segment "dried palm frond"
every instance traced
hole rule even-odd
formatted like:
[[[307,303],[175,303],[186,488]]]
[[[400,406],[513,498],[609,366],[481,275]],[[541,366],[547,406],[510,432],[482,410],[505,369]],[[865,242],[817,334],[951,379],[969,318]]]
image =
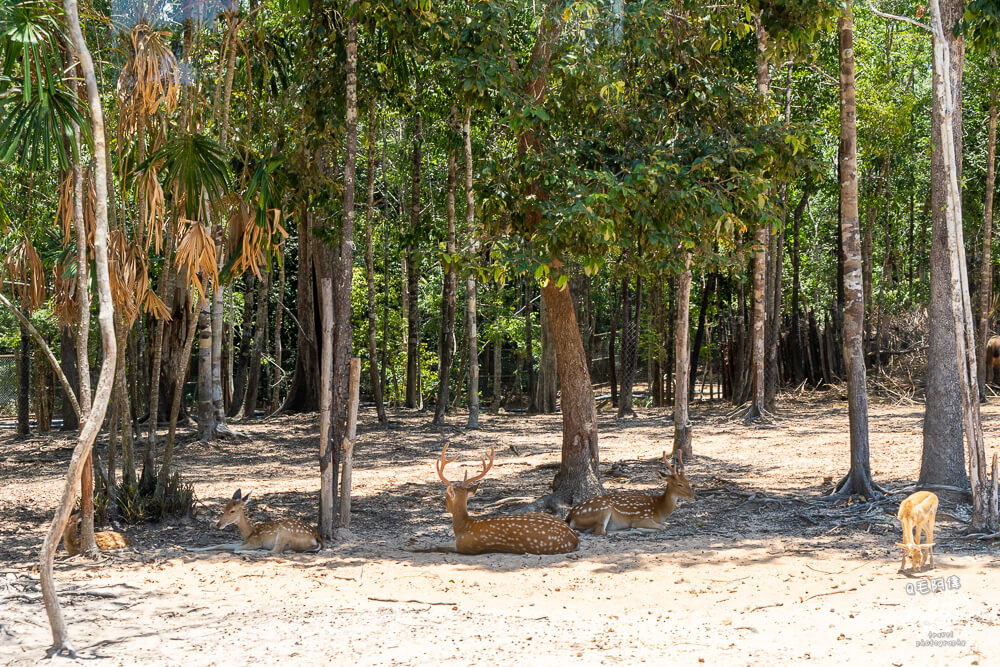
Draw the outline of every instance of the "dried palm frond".
[[[56,219],[59,221],[63,236],[62,241],[64,246],[70,243],[72,230],[74,225],[73,221],[74,209],[74,176],[72,171],[69,171],[59,186],[59,195],[57,206]]]
[[[201,279],[207,279],[214,285],[218,280],[218,267],[216,251],[216,246],[209,229],[200,222],[189,220],[181,220],[189,225],[178,243],[175,258],[175,264],[180,272],[184,272],[189,283],[196,287],[203,299],[207,289]]]
[[[175,110],[179,99],[180,73],[176,59],[169,46],[169,32],[154,30],[145,22],[134,25],[129,34],[129,47],[125,64],[117,83],[118,116],[119,120],[117,126],[120,140],[129,138],[136,132],[142,117],[154,116],[162,107],[168,115]]]
[[[146,223],[144,246],[147,252],[152,241],[155,252],[159,254],[162,250],[163,233],[166,219],[165,199],[156,168],[150,165],[141,174],[136,182],[136,199],[140,206]]]
[[[53,269],[53,293],[52,304],[53,312],[61,326],[68,326],[78,321],[80,315],[79,310],[80,306],[77,297],[78,282],[76,278],[75,267],[71,260],[68,265],[64,265],[62,261],[58,262]]]
[[[45,285],[44,268],[40,257],[28,237],[24,237],[22,241],[17,244],[5,259],[4,266],[7,281],[11,284],[12,291],[19,299],[22,305],[30,311],[37,310],[45,300]]]

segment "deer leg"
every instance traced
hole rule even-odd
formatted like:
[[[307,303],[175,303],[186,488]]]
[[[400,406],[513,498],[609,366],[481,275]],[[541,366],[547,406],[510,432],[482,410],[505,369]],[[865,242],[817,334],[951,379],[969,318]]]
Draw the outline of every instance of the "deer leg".
[[[659,531],[665,529],[665,523],[660,523],[649,517],[647,517],[640,520],[633,522],[631,527],[643,531]]]
[[[607,533],[607,525],[609,524],[611,517],[611,513],[609,510],[599,522],[594,525],[592,533],[595,536],[601,536]]]
[[[195,552],[220,551],[227,551],[234,552],[239,550],[244,545],[241,543],[233,543],[229,544],[214,545],[203,547],[184,547],[184,551]]]
[[[932,570],[934,567],[933,559],[934,525],[933,518],[925,527],[924,531],[926,542],[929,546],[927,548],[927,556],[929,559],[929,566]]]

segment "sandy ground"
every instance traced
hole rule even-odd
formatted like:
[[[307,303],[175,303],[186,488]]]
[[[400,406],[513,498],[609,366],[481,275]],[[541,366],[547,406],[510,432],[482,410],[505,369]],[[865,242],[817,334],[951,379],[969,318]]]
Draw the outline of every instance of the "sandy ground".
[[[351,534],[317,554],[202,554],[178,547],[235,541],[235,528],[217,532],[212,525],[235,488],[255,491],[250,519],[296,517],[311,521],[316,515],[317,440],[314,414],[238,424],[249,440],[205,445],[188,439],[178,452],[182,474],[194,483],[200,503],[196,521],[123,527],[135,545],[98,563],[57,553],[57,576],[73,641],[83,664],[133,665],[334,664],[611,664],[627,662],[688,665],[847,664],[998,664],[995,626],[1000,625],[997,544],[958,538],[970,508],[941,502],[935,570],[915,576],[899,574],[897,504],[911,489],[919,468],[922,404],[875,404],[871,411],[872,465],[876,480],[894,494],[884,504],[832,508],[816,500],[847,467],[846,403],[832,391],[807,397],[783,397],[774,423],[748,429],[723,405],[694,410],[695,456],[686,466],[699,500],[680,505],[663,532],[584,536],[576,553],[560,556],[486,555],[415,552],[409,549],[449,542],[453,534],[433,465],[445,437],[471,467],[491,444],[497,448],[496,464],[469,508],[473,514],[499,511],[546,492],[558,460],[559,416],[484,415],[482,431],[431,428],[429,413],[395,411],[386,430],[364,409],[357,455]],[[17,442],[5,432],[0,442],[0,664],[22,665],[40,662],[51,639],[43,607],[27,582],[64,474],[72,441],[58,434]],[[620,422],[603,412],[600,427],[603,472],[607,489],[655,490],[655,461],[672,440],[668,411],[640,410],[639,418]],[[1000,405],[995,401],[983,410],[989,456],[996,449]]]

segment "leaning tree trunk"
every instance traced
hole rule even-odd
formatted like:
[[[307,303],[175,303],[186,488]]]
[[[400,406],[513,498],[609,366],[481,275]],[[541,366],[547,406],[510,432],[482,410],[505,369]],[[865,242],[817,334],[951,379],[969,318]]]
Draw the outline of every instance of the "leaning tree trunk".
[[[70,514],[83,468],[103,421],[111,395],[116,362],[116,346],[108,260],[108,193],[107,156],[103,114],[94,66],[81,29],[76,0],[64,0],[63,6],[74,49],[81,64],[85,80],[91,120],[95,177],[94,201],[95,207],[94,238],[94,253],[99,304],[99,319],[104,357],[92,407],[86,417],[71,458],[65,486],[52,523],[46,536],[41,550],[39,569],[42,596],[53,636],[53,643],[48,655],[68,654],[75,657],[62,611],[58,603],[53,576],[54,553]]]
[[[988,149],[983,231],[983,252],[979,298],[979,336],[977,377],[980,400],[985,402],[986,364],[985,345],[990,335],[990,316],[992,293],[992,278],[993,272],[991,247],[995,180],[997,109],[997,96],[996,83],[990,85],[990,103],[987,145]],[[990,47],[990,64],[991,70],[995,77],[997,63],[996,47]]]
[[[468,415],[467,428],[479,429],[479,360],[477,318],[477,280],[474,272],[470,271],[466,278],[466,336],[469,368],[468,379]],[[466,223],[473,253],[478,247],[475,225],[475,206],[473,161],[471,137],[471,107],[466,107],[463,123],[463,137],[465,165],[466,205]]]
[[[674,412],[673,416],[674,428],[673,452],[679,452],[685,457],[692,456],[691,427],[689,416],[689,383],[688,376],[691,371],[690,356],[689,313],[692,276],[691,271],[691,255],[689,251],[685,256],[685,270],[678,278],[676,302],[678,306],[675,310],[676,316],[675,341],[675,364]]]
[[[936,69],[932,85],[934,92],[931,131],[931,205],[932,217],[930,263],[930,292],[925,413],[921,468],[918,482],[922,488],[951,487],[967,489],[970,483],[966,472],[962,399],[955,345],[955,322],[952,310],[952,278],[948,251],[947,186],[949,177],[943,158],[944,138],[942,134],[944,112],[943,101],[937,90],[943,83],[941,72]],[[953,103],[952,120],[955,166],[960,183],[962,150],[961,87],[964,62],[964,38],[953,34],[952,28],[962,17],[964,3],[960,0],[947,0],[941,7],[949,58],[951,93]]]
[[[973,512],[970,528],[975,531],[997,532],[1000,525],[997,503],[996,455],[993,464],[993,481],[988,476],[978,397],[975,384],[976,374],[976,361],[972,302],[970,297],[963,237],[959,169],[959,151],[956,135],[961,132],[961,122],[953,117],[958,111],[958,101],[952,85],[950,46],[943,25],[943,17],[938,0],[931,0],[931,23],[934,36],[934,113],[932,125],[940,126],[942,168],[945,178],[945,209],[947,255],[949,260],[952,320],[964,430],[968,453]],[[961,2],[957,8],[956,19],[961,16]]]
[[[433,423],[437,425],[444,425],[446,418],[449,401],[451,372],[455,347],[455,318],[457,289],[456,256],[456,217],[457,157],[453,142],[448,150],[448,161],[446,211],[447,218],[446,257],[443,262],[444,266],[443,290],[441,308],[441,326],[439,344],[438,392]],[[457,131],[457,107],[453,104],[449,126],[452,132]]]
[[[845,297],[843,350],[848,384],[848,406],[850,438],[850,471],[839,485],[835,496],[859,495],[869,500],[882,495],[871,479],[868,433],[868,418],[864,340],[865,294],[862,264],[858,203],[857,138],[852,8],[850,0],[838,23],[840,62],[840,91],[841,95],[840,116],[840,200],[842,243],[844,254],[844,275]]]

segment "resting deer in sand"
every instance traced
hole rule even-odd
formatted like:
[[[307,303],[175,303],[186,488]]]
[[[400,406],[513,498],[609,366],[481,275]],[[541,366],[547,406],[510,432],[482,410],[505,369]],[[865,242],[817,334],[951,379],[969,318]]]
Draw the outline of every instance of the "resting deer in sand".
[[[467,510],[467,499],[478,490],[478,481],[484,478],[493,465],[494,450],[491,446],[488,463],[484,456],[481,473],[469,480],[467,471],[461,485],[453,485],[444,475],[445,466],[458,458],[446,459],[446,453],[449,445],[446,443],[436,466],[439,478],[446,484],[445,505],[453,517],[453,527],[456,539],[456,551],[465,554],[478,554],[490,552],[545,554],[569,553],[578,547],[578,536],[563,520],[545,513],[530,513],[494,516],[478,519],[470,517]]]
[[[986,383],[993,383],[1000,369],[1000,336],[993,336],[988,339],[986,346],[985,362],[986,368]]]
[[[665,451],[662,460],[669,471],[669,476],[656,471],[657,476],[667,484],[663,495],[655,496],[639,493],[616,493],[588,499],[572,508],[566,519],[572,528],[579,530],[592,530],[596,537],[610,531],[634,528],[644,530],[664,530],[666,518],[674,511],[678,497],[695,500],[694,491],[685,476],[681,454],[679,450],[676,471],[670,464]]]
[[[216,550],[238,552],[265,549],[270,550],[272,554],[282,554],[287,547],[296,552],[321,550],[323,542],[315,528],[297,519],[281,519],[276,521],[254,524],[248,520],[244,508],[250,498],[252,492],[248,492],[245,496],[241,495],[241,490],[237,489],[218,522],[216,528],[221,529],[236,523],[244,542],[187,549],[191,551],[211,551]]]
[[[903,549],[900,573],[905,569],[907,558],[909,558],[913,571],[920,571],[929,558],[929,566],[933,569],[933,538],[938,499],[934,493],[927,491],[919,491],[909,496],[900,503],[897,519],[901,522],[903,542],[899,544]],[[921,530],[924,534],[924,543],[920,542]]]
[[[73,556],[82,552],[78,532],[79,513],[73,513],[67,522],[63,535],[63,546],[69,556]],[[121,533],[113,531],[103,531],[95,533],[95,541],[100,551],[110,551],[124,548],[131,545]]]

